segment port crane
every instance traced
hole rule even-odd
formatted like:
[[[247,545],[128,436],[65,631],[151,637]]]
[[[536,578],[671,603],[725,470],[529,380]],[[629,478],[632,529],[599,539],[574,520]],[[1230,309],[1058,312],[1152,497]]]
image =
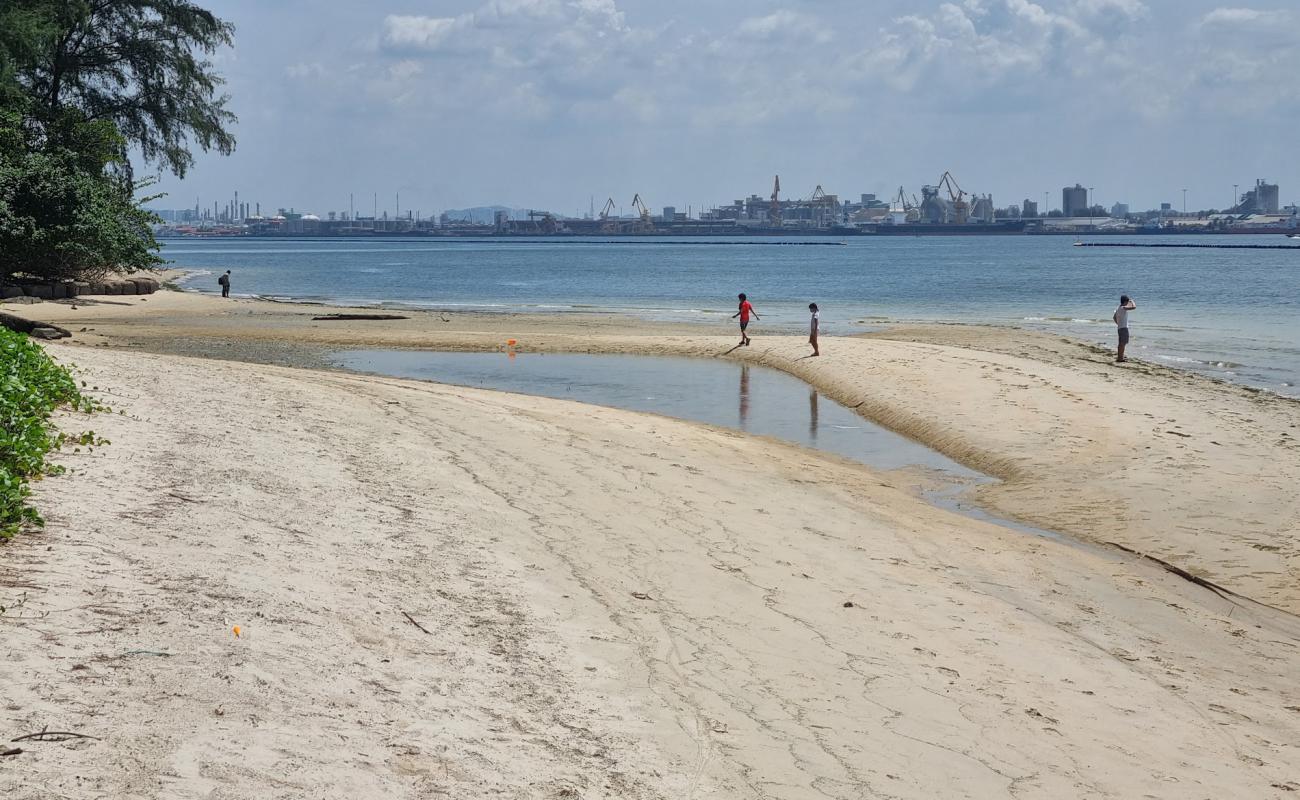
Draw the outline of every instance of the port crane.
[[[653,224],[650,210],[637,193],[634,196],[632,203],[633,208],[639,213],[640,218],[638,227],[638,231],[646,231],[653,230]]]
[[[900,185],[896,196],[891,205],[891,211],[903,212],[905,222],[917,222],[920,218],[919,202],[913,194],[910,202],[906,194],[904,187]]]
[[[612,215],[616,208],[614,200],[610,197],[598,215],[601,222],[600,230],[604,233],[618,233],[618,222]]]
[[[774,176],[774,184],[772,193],[770,197],[769,214],[768,224],[773,227],[779,227],[782,225],[781,208],[779,198],[780,188],[779,175]]]
[[[965,200],[966,195],[949,171],[945,171],[941,177],[938,187],[947,189],[954,213],[955,223],[964,224],[968,221],[970,204]]]
[[[839,205],[838,198],[825,192],[822,186],[818,184],[807,202],[808,206],[812,209],[815,223],[819,226],[823,224],[827,216],[833,216],[833,212]]]
[[[530,221],[537,219],[541,220],[538,227],[542,233],[549,234],[555,233],[559,230],[560,226],[558,221],[554,214],[548,211],[543,211],[529,210],[527,214]]]

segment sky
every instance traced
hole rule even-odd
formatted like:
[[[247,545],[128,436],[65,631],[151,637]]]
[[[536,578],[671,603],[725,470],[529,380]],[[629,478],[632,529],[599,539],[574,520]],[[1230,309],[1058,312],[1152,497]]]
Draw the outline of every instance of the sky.
[[[348,209],[350,193],[358,212],[407,210],[429,213],[492,203],[576,215],[611,198],[626,213],[636,192],[654,209],[710,206],[769,191],[779,173],[784,198],[807,197],[817,185],[839,196],[912,194],[950,170],[965,191],[991,195],[999,207],[1029,199],[1059,207],[1063,185],[1094,187],[1094,202],[1146,209],[1167,201],[1191,209],[1224,207],[1258,177],[1280,184],[1283,204],[1300,199],[1300,159],[1295,158],[1300,110],[1300,5],[1291,0],[743,0],[369,0],[208,0],[207,7],[236,26],[235,45],[213,58],[238,119],[234,155],[203,154],[183,181],[164,174],[158,207],[209,206],[239,190],[240,200],[318,213]]]

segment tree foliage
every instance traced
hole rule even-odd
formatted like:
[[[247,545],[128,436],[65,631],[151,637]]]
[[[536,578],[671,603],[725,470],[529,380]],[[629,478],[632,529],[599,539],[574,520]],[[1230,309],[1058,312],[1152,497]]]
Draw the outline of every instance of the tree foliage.
[[[0,0],[0,281],[20,276],[42,279],[94,277],[109,272],[148,268],[161,263],[149,224],[158,220],[142,209],[136,193],[149,182],[134,183],[128,153],[133,146],[147,160],[182,176],[193,163],[190,145],[227,154],[235,145],[228,127],[236,121],[219,91],[224,82],[206,57],[232,42],[233,27],[188,0]]]
[[[190,144],[229,155],[236,143],[229,129],[237,119],[226,107],[228,98],[219,91],[224,82],[206,56],[233,43],[233,26],[188,0],[0,0],[0,81],[8,70],[10,91],[18,90],[29,103],[28,113],[40,124],[59,123],[70,110],[80,111],[88,121],[106,120],[115,123],[126,144],[136,146],[147,162],[159,164],[182,178],[193,162]]]
[[[110,121],[82,121],[75,113],[50,127],[51,136],[25,125],[17,114],[0,111],[0,280],[11,282],[18,278],[56,279],[93,278],[112,272],[127,272],[155,267],[162,262],[150,226],[157,218],[141,207],[135,195],[142,185],[110,166],[120,163],[123,139]]]

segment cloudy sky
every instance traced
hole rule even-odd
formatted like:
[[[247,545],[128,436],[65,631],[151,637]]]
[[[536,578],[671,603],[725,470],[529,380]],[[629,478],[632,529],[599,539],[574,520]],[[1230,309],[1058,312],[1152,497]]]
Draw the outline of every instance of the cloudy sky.
[[[1281,184],[1284,203],[1300,199],[1300,5],[1290,0],[1102,0],[644,0],[276,0],[210,0],[206,5],[237,26],[235,48],[217,56],[238,116],[238,149],[232,157],[202,156],[186,181],[164,178],[165,206],[207,205],[239,189],[241,199],[317,212],[347,209],[349,193],[368,211],[377,191],[380,208],[429,211],[495,203],[576,213],[611,196],[625,211],[638,191],[653,208],[711,205],[770,190],[772,175],[780,172],[785,197],[807,196],[817,184],[843,196],[917,191],[950,169],[968,192],[991,193],[999,206],[1049,194],[1058,207],[1062,185],[1093,186],[1098,203],[1125,201],[1140,209],[1187,196],[1189,208],[1227,206],[1233,190],[1263,176]]]

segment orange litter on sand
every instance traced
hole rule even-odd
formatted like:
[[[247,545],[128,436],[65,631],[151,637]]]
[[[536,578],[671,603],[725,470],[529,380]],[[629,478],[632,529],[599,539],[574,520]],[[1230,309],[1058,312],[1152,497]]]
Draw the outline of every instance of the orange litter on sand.
[[[234,625],[232,628],[234,634],[236,638],[241,638],[241,627],[238,625]]]
[[[514,339],[508,339],[507,341],[507,345],[512,347],[516,345],[516,340]]]

